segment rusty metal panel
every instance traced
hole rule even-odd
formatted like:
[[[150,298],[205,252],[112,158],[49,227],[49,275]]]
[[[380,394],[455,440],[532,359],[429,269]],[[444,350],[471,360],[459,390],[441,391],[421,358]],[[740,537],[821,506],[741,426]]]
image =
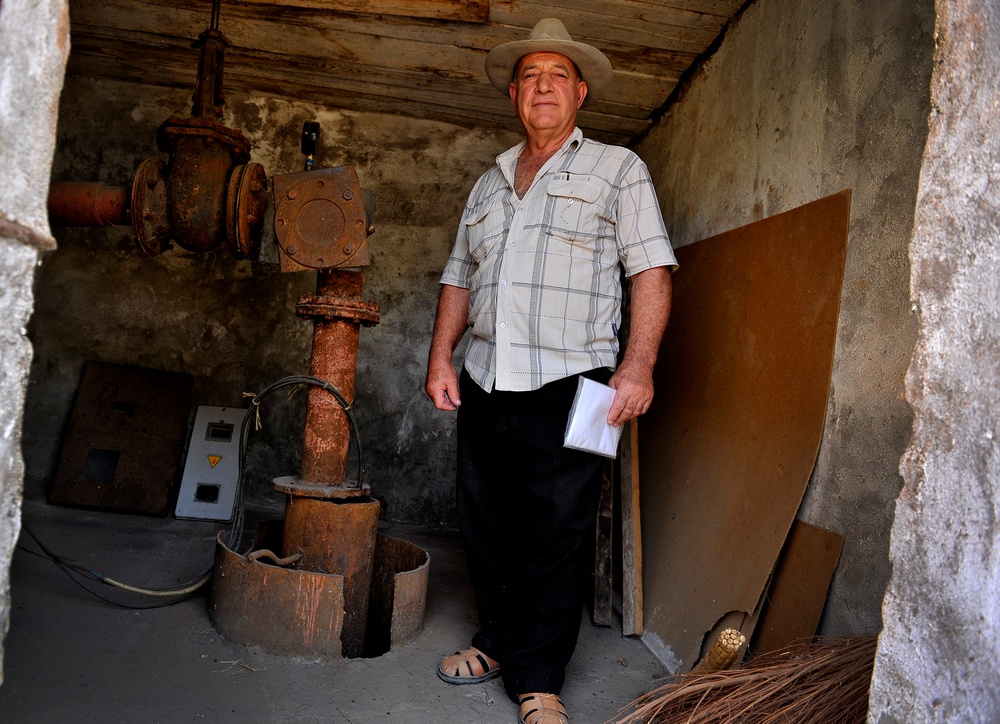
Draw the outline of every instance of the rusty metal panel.
[[[93,361],[85,363],[49,496],[51,503],[110,509],[125,512],[166,515],[169,510],[187,430],[193,380],[190,375]]]
[[[422,629],[425,610],[429,567],[429,554],[411,542],[378,533],[376,545],[375,565],[368,611],[368,627],[365,651],[365,656],[379,656],[389,651],[391,647],[407,643],[415,639]]]
[[[343,576],[338,575],[278,567],[259,560],[253,561],[230,550],[225,543],[225,531],[217,537],[216,564],[209,612],[214,625],[229,640],[246,645],[257,646],[270,653],[293,656],[311,656],[329,660],[341,658],[341,635],[344,618]],[[272,533],[280,537],[280,524],[276,524],[263,538],[258,537],[258,544],[267,545]]]
[[[755,612],[806,489],[822,437],[835,347],[850,211],[849,190],[677,250],[680,268],[674,276],[674,313],[666,333],[655,374],[658,395],[640,428],[646,635],[679,670],[687,670],[697,659],[704,636],[731,613],[748,621],[742,632],[750,639]]]

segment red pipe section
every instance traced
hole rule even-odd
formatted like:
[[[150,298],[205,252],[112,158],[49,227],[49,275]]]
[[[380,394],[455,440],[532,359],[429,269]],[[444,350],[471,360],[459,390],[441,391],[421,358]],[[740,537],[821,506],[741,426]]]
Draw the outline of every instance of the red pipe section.
[[[50,223],[56,226],[90,226],[129,225],[130,190],[124,187],[106,185],[102,182],[55,182],[50,185],[48,204]]]

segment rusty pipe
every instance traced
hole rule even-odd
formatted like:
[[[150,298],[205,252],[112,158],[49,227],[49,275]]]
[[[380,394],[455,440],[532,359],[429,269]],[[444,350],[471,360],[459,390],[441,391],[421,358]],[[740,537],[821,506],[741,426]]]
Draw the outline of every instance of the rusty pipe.
[[[48,208],[50,224],[57,226],[87,226],[128,225],[130,191],[127,187],[110,186],[100,182],[53,182],[50,187],[48,199]]]
[[[297,567],[307,570],[344,576],[344,618],[341,636],[343,654],[351,659],[364,655],[370,592],[380,503],[374,500],[362,498],[355,502],[337,502],[290,496],[286,503],[283,533],[282,552],[285,557],[301,553]]]
[[[317,295],[302,298],[297,307],[297,314],[315,319],[310,374],[333,383],[349,403],[353,402],[360,325],[378,323],[377,306],[361,300],[363,275],[360,271],[344,270],[321,270],[317,276]],[[312,389],[309,396],[303,448],[302,477],[306,482],[342,487],[347,483],[345,477],[350,429],[346,414],[330,396],[321,390]]]

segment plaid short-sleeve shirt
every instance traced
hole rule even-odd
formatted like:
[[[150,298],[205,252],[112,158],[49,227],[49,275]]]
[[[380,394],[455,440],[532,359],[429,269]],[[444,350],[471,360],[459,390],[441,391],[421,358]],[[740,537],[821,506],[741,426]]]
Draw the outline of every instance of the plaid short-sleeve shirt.
[[[471,336],[464,367],[484,390],[532,391],[551,381],[599,367],[616,367],[621,316],[621,269],[629,276],[657,266],[676,265],[649,174],[644,163],[630,150],[585,139],[578,127],[560,150],[541,169],[522,200],[514,192],[514,171],[523,143],[498,156],[496,164],[480,178],[471,193],[460,222],[456,241],[440,283],[470,289],[469,325]]]

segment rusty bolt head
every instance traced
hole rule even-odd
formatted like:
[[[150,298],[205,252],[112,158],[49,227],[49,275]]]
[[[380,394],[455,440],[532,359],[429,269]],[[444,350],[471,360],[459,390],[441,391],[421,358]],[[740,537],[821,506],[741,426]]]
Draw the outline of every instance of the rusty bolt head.
[[[354,250],[352,245],[348,244],[343,247],[343,253],[348,256],[352,254]]]
[[[353,197],[353,193],[350,189],[343,191],[343,198],[346,200],[351,200]]]
[[[297,193],[295,189],[292,189],[287,192],[287,197],[289,200],[293,200],[297,197]]]
[[[287,253],[290,255],[294,255],[296,254],[298,250],[296,246],[292,245],[290,245],[287,249]]]

